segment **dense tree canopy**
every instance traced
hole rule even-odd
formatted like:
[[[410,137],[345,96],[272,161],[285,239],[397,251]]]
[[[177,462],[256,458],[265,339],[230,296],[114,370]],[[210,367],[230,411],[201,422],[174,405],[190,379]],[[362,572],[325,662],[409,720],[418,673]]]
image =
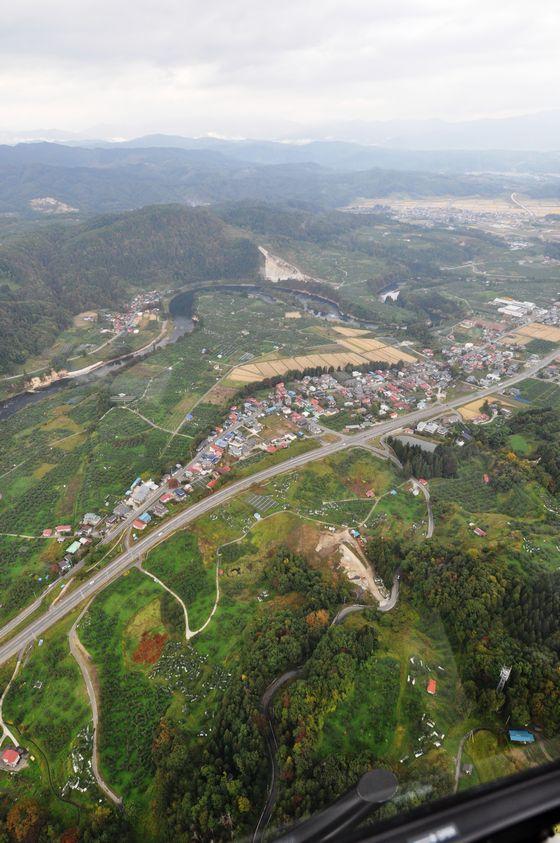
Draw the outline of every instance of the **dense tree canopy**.
[[[81,224],[56,224],[24,235],[0,247],[0,371],[25,360],[29,354],[35,354],[51,343],[59,330],[70,323],[72,315],[84,309],[118,304],[135,288],[174,288],[206,280],[253,278],[257,275],[260,259],[256,246],[246,237],[236,235],[220,220],[205,209],[176,206],[152,206],[133,212],[102,216]]]

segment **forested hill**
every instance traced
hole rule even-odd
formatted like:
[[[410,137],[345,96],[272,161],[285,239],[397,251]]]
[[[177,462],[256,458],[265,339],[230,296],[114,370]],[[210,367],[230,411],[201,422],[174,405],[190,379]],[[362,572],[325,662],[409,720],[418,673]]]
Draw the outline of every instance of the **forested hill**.
[[[259,251],[250,240],[234,231],[205,209],[179,206],[152,206],[128,213],[99,217],[82,224],[68,222],[41,229],[0,246],[0,371],[5,371],[46,347],[77,312],[88,308],[116,304],[135,287],[154,288],[177,287],[204,280],[254,278],[259,270]]]
[[[42,143],[21,145],[14,147],[0,146],[0,212],[34,215],[32,200],[50,197],[83,213],[106,212],[139,207],[156,202],[175,202],[199,204],[245,200],[289,203],[324,209],[340,207],[360,197],[380,197],[396,194],[416,196],[449,195],[509,196],[513,190],[525,195],[557,198],[560,192],[560,180],[552,175],[536,179],[519,175],[449,172],[404,169],[386,169],[365,164],[361,171],[342,171],[309,161],[287,162],[272,164],[238,160],[211,150],[159,149],[82,149]]]

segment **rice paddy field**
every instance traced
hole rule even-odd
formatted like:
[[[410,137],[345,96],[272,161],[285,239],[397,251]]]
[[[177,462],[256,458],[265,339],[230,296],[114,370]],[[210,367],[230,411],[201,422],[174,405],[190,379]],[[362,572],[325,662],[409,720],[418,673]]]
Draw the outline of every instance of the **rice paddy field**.
[[[392,364],[400,361],[413,363],[416,358],[407,352],[372,337],[349,335],[342,335],[334,345],[326,347],[324,351],[310,349],[308,354],[302,356],[282,357],[268,357],[263,360],[257,360],[235,367],[228,376],[228,381],[243,383],[254,383],[266,378],[284,375],[290,371],[303,371],[310,368],[322,367],[340,369],[349,364],[357,367],[376,361],[386,362]]]

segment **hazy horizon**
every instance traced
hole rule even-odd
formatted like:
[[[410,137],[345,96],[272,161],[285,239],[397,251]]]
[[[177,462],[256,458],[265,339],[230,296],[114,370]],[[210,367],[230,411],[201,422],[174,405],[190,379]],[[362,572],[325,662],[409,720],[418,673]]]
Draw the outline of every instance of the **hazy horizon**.
[[[348,138],[348,126],[383,121],[445,120],[451,123],[529,114],[556,109],[560,70],[556,37],[560,22],[560,7],[549,0],[541,0],[529,8],[525,2],[500,0],[492,5],[461,0],[451,6],[442,0],[382,0],[373,6],[368,0],[351,0],[342,8],[335,2],[301,4],[288,0],[280,10],[247,0],[232,5],[216,0],[201,8],[192,1],[169,0],[157,8],[145,2],[81,4],[78,10],[66,0],[26,0],[4,11],[0,39],[3,61],[0,71],[3,131],[17,133],[56,129],[83,137],[135,137],[152,133],[281,139],[337,136]]]

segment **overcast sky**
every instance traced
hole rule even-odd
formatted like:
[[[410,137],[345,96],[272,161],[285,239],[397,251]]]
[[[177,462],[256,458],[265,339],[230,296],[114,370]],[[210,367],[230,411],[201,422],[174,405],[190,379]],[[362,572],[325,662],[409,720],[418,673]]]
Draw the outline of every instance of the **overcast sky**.
[[[434,117],[457,120],[532,112],[559,107],[560,60],[559,56],[560,0],[279,0],[21,0],[2,4],[0,15],[0,131],[59,127],[64,130],[127,137],[157,131],[190,134],[214,133],[257,137],[304,136],[342,121]]]

